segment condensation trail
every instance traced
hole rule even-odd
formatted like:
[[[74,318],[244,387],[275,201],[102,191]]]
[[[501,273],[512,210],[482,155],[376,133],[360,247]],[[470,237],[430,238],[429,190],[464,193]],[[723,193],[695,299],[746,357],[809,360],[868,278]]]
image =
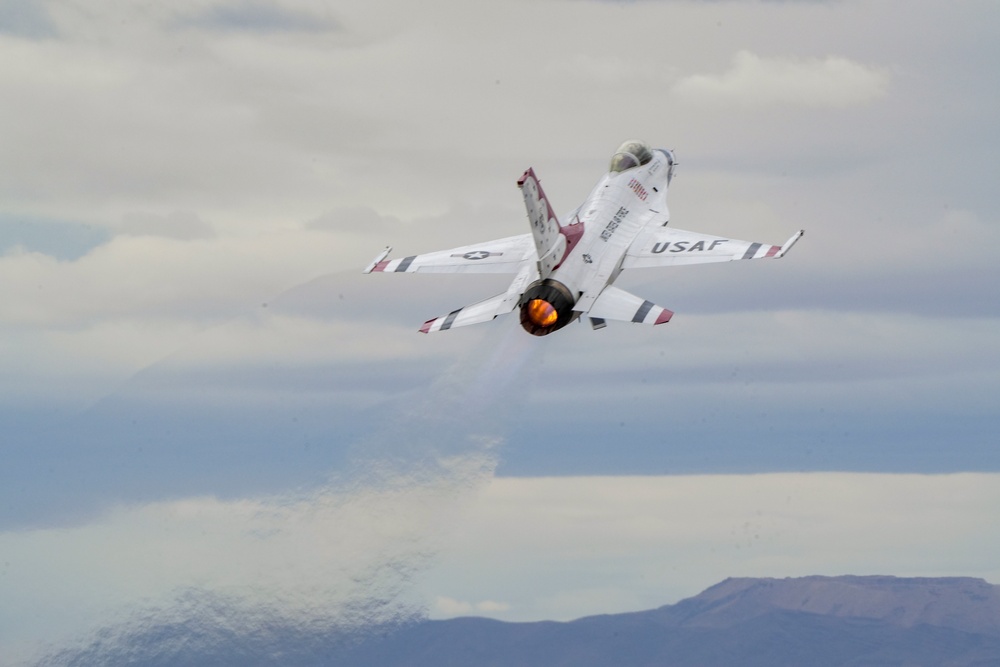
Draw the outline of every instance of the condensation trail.
[[[390,402],[372,431],[352,448],[348,469],[331,471],[331,483],[314,490],[232,501],[203,499],[158,503],[125,509],[108,521],[125,528],[122,546],[135,552],[122,569],[141,567],[145,575],[177,582],[168,595],[151,604],[131,604],[111,618],[101,618],[103,627],[75,645],[50,650],[38,665],[114,664],[119,665],[309,664],[355,638],[359,630],[380,632],[423,616],[425,602],[406,596],[411,580],[433,562],[442,538],[471,499],[491,479],[507,424],[522,404],[532,383],[528,371],[545,343],[523,333],[514,323],[499,321],[472,350],[443,370],[430,386]],[[184,564],[157,557],[173,543],[167,534],[195,536],[179,552]],[[74,548],[72,535],[64,535],[67,550]],[[191,570],[177,575],[177,567]]]

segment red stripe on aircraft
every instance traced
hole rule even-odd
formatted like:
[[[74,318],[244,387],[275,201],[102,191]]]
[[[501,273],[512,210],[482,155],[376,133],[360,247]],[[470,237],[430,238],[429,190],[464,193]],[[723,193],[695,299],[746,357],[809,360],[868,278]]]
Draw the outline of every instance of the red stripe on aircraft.
[[[662,313],[659,315],[654,324],[658,325],[664,323],[669,322],[674,313],[671,310],[663,309]]]
[[[576,217],[576,222],[565,226],[559,225],[560,228],[559,233],[565,237],[566,241],[566,247],[562,257],[557,265],[552,268],[557,269],[570,254],[573,249],[582,237],[585,231],[583,222]]]

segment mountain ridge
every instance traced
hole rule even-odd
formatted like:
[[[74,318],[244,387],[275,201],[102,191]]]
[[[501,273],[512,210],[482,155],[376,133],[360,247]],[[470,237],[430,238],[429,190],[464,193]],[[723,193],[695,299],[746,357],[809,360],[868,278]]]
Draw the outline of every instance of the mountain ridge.
[[[1000,636],[1000,587],[980,579],[965,577],[947,577],[929,578],[871,575],[815,576],[794,578],[728,578],[693,597],[654,610],[679,620],[682,614],[688,615],[684,623],[714,627],[724,627],[769,610],[782,610],[845,618],[862,618],[880,620],[905,628],[926,625]]]
[[[341,664],[420,667],[436,665],[476,665],[484,667],[551,665],[590,667],[609,664],[640,667],[668,664],[674,667],[799,667],[804,664],[819,667],[995,667],[1000,664],[1000,587],[979,579],[963,577],[930,578],[844,575],[789,578],[730,578],[678,603],[645,611],[589,616],[566,622],[545,621],[516,623],[472,617],[420,622],[378,639],[361,642]]]

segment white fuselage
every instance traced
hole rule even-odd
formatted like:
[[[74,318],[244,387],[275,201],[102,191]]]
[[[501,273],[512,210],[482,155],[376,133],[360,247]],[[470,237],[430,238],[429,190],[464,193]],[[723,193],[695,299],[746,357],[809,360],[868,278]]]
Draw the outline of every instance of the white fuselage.
[[[673,168],[673,157],[666,150],[652,150],[653,158],[647,164],[620,173],[610,172],[604,175],[581,206],[561,221],[564,226],[580,223],[584,224],[584,232],[580,240],[549,277],[567,286],[577,300],[573,310],[586,313],[605,287],[617,278],[626,252],[640,232],[655,218],[665,225],[669,219],[667,204],[667,191]]]

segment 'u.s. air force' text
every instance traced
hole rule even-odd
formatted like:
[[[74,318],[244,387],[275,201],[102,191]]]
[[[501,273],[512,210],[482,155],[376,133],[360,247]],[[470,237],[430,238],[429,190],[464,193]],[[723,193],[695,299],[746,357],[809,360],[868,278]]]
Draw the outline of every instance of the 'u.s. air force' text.
[[[652,253],[657,254],[662,253],[668,250],[673,253],[683,252],[702,251],[707,250],[711,251],[721,244],[726,243],[729,239],[717,239],[711,241],[706,249],[706,241],[702,240],[696,242],[689,246],[690,241],[662,242],[656,243],[651,250]]]
[[[600,236],[604,241],[608,241],[618,227],[629,213],[628,209],[622,206],[617,211],[610,222],[606,226]]]

